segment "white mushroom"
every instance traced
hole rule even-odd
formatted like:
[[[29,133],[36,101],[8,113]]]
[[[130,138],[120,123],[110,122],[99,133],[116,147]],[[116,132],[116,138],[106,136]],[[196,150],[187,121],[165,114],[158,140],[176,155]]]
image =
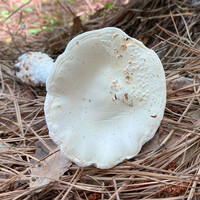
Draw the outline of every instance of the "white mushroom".
[[[46,84],[46,81],[50,71],[51,71],[54,62],[52,58],[50,58],[47,54],[39,52],[29,52],[24,54],[19,57],[16,64],[15,63],[16,73],[17,77],[21,79],[24,82],[29,83],[33,83],[37,85],[42,85]]]
[[[47,96],[45,102],[45,110],[46,120],[51,138],[57,143],[61,150],[70,159],[80,166],[88,166],[93,164],[99,168],[110,168],[121,162],[125,159],[129,159],[138,154],[143,144],[152,138],[158,128],[163,117],[166,100],[166,87],[165,76],[162,64],[155,52],[147,48],[139,41],[130,37],[121,30],[116,28],[105,28],[100,30],[90,31],[82,34],[71,40],[63,54],[59,56],[51,73],[47,81]]]

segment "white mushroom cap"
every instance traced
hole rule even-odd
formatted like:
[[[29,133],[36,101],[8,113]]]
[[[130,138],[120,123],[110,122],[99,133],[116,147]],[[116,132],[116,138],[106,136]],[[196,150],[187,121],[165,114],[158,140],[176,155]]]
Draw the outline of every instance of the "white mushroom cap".
[[[19,78],[24,82],[29,83],[33,83],[37,85],[39,84],[42,85],[46,84],[47,77],[52,68],[54,63],[53,59],[48,56],[47,54],[39,52],[27,52],[29,53],[25,53],[19,57],[15,66],[17,70],[16,74],[18,78]]]
[[[139,41],[130,37],[121,30],[116,28],[105,28],[100,30],[90,31],[82,34],[71,40],[63,54],[59,56],[55,63],[55,67],[52,71],[47,81],[47,94],[45,104],[45,115],[51,138],[58,144],[60,148],[69,158],[80,166],[87,166],[93,164],[99,168],[110,168],[121,162],[125,159],[129,159],[138,154],[143,144],[152,138],[158,128],[163,117],[166,101],[166,87],[165,76],[162,64],[155,52],[147,48]]]

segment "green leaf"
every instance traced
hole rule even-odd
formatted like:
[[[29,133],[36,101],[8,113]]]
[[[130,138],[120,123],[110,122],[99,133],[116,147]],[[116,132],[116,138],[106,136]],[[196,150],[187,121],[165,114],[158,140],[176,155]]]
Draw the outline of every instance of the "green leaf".
[[[24,5],[25,4],[29,2],[31,0],[23,0]]]
[[[49,15],[42,15],[42,18],[46,19],[50,19],[52,17]]]
[[[23,9],[24,11],[28,12],[32,12],[34,10],[32,8],[28,7],[27,7]]]
[[[86,18],[82,16],[80,17],[81,21],[85,21],[86,19]]]
[[[28,30],[28,33],[34,35],[39,34],[37,33],[41,32],[41,29],[39,28],[32,28]]]
[[[15,5],[13,5],[13,9],[17,10],[17,9],[21,8],[19,6]]]
[[[56,24],[57,22],[57,20],[53,18],[51,19],[50,20],[51,25],[52,24]]]
[[[68,26],[71,26],[69,27],[73,26],[73,22],[72,21],[68,23]]]
[[[102,17],[104,13],[102,12],[100,12],[99,15],[99,17]]]
[[[12,21],[10,18],[6,20],[7,23],[11,23]]]
[[[63,2],[67,2],[73,4],[75,3],[74,0],[62,0]]]
[[[58,12],[54,11],[53,14],[56,18],[58,16]]]
[[[4,22],[9,23],[13,22],[12,21],[11,19],[8,19]],[[4,21],[5,19],[6,18],[1,18],[0,16],[0,22]]]
[[[1,16],[5,18],[9,17],[9,11],[7,10],[2,10],[1,12]]]
[[[105,3],[104,6],[105,9],[107,9],[111,10],[114,6],[114,2],[108,2],[110,3]]]
[[[45,31],[53,30],[53,28],[48,26],[42,26],[42,29]]]

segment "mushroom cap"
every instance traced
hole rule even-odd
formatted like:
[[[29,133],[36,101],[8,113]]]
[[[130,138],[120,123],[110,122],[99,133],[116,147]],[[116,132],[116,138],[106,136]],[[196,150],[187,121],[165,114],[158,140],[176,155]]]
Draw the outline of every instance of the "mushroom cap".
[[[16,72],[16,76],[22,80],[24,82],[28,83],[32,83],[36,85],[42,85],[46,84],[47,77],[49,74],[49,73],[51,70],[54,63],[53,59],[48,56],[47,54],[39,52],[27,52],[29,53],[25,53],[19,57],[16,64],[15,63]]]
[[[58,145],[63,153],[70,159],[80,166],[85,166],[94,165],[99,168],[106,169],[114,166],[126,159],[129,159],[138,154],[143,144],[152,138],[158,128],[163,117],[166,101],[166,84],[164,71],[160,60],[155,52],[147,48],[139,41],[130,37],[120,29],[110,27],[84,33],[76,37],[69,42],[64,53],[59,56],[55,63],[55,67],[52,71],[47,81],[47,94],[45,102],[45,114],[50,136]]]

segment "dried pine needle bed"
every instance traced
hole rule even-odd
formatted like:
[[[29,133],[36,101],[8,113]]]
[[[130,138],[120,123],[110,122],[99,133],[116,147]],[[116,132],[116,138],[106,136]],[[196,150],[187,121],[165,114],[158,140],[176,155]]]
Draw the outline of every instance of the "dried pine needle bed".
[[[53,33],[39,37],[32,38],[29,42],[25,42],[22,37],[16,34],[14,42],[9,45],[1,43],[0,56],[0,172],[0,199],[7,200],[30,199],[63,199],[86,199],[90,200],[105,199],[146,199],[150,200],[157,199],[172,200],[189,199],[200,199],[200,96],[200,50],[199,46],[200,38],[200,9],[198,1],[176,1],[148,0],[143,3],[139,1],[132,1],[122,9],[115,8],[104,16],[88,20],[77,29],[75,24],[72,28],[58,29]],[[141,40],[157,52],[163,63],[165,69],[167,81],[167,103],[164,117],[160,127],[153,139],[144,145],[140,153],[130,160],[126,161],[111,169],[103,170],[92,167],[80,168],[74,164],[70,166],[68,171],[57,180],[53,180],[47,185],[34,188],[29,187],[31,179],[31,169],[37,164],[43,164],[43,160],[55,152],[52,152],[44,158],[37,159],[35,152],[39,148],[51,149],[47,127],[45,122],[43,109],[45,96],[45,88],[25,84],[19,81],[14,74],[14,62],[21,52],[42,50],[55,58],[62,52],[69,40],[81,32],[107,26],[115,26],[122,29],[131,36]]]

